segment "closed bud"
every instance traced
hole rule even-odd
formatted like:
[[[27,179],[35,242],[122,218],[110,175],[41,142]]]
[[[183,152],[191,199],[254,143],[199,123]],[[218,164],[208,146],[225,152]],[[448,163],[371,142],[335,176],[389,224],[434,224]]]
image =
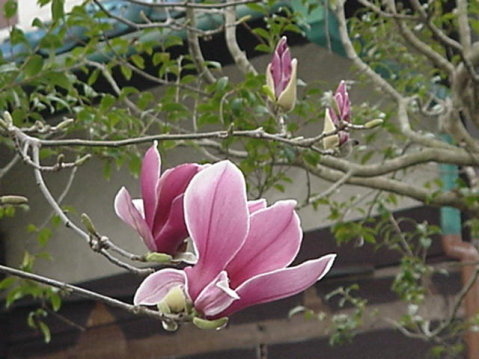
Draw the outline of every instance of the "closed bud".
[[[0,204],[5,205],[19,205],[26,204],[28,203],[28,199],[26,197],[17,195],[5,195],[0,197]]]
[[[337,133],[324,137],[322,143],[323,143],[323,147],[325,150],[329,150],[338,148],[340,143],[339,136]],[[333,132],[337,129],[333,122],[331,118],[329,110],[326,110],[324,122],[323,133],[325,134]]]
[[[290,51],[287,45],[287,41],[286,37],[282,37],[278,43],[271,62],[267,67],[266,74],[266,85],[269,89],[267,93],[270,98],[278,105],[282,112],[289,112],[294,108],[296,100],[297,74],[297,59],[291,59]]]
[[[167,263],[171,262],[172,258],[172,256],[168,254],[164,253],[152,252],[148,252],[145,256],[145,260],[149,262],[166,263]]]
[[[365,128],[370,129],[374,128],[383,124],[385,122],[381,119],[376,119],[369,121],[364,124],[364,126]]]
[[[88,231],[88,232],[92,234],[96,234],[97,232],[90,218],[86,213],[82,213],[81,216],[81,220],[83,224]]]

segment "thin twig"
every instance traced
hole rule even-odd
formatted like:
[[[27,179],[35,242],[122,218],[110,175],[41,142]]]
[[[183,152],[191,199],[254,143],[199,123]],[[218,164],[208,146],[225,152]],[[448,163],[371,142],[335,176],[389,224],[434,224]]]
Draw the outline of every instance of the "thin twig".
[[[315,202],[328,196],[335,191],[341,186],[347,182],[354,174],[354,170],[351,170],[346,173],[345,173],[343,177],[333,183],[334,184],[321,193],[310,198],[309,199],[308,204],[314,203]]]
[[[21,158],[20,155],[16,154],[12,157],[12,158],[4,167],[0,169],[0,179],[2,179],[13,167]]]
[[[441,334],[447,327],[451,325],[456,318],[459,311],[466,296],[479,277],[479,265],[475,270],[474,274],[470,278],[468,282],[461,290],[456,301],[451,314],[448,319],[431,332],[431,336],[435,337]]]

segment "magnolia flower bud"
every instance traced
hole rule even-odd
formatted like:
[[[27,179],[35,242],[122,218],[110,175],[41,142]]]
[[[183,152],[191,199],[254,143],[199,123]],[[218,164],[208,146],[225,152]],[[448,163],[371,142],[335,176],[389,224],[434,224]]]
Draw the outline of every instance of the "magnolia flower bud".
[[[5,196],[0,196],[0,205],[19,205],[26,204],[28,203],[28,199],[26,197],[17,195],[3,195]]]
[[[333,132],[341,127],[341,130],[337,131],[337,133],[333,135],[327,136],[323,139],[323,147],[328,150],[333,149],[337,149],[350,141],[350,135],[347,128],[343,128],[345,123],[351,123],[351,113],[350,106],[351,106],[345,82],[341,81],[334,95],[334,99],[332,104],[326,111],[324,123],[323,133],[328,133]]]
[[[328,150],[333,149],[339,147],[339,138],[338,134],[332,134],[334,135],[330,135],[323,138],[323,145],[324,149]],[[329,109],[328,111],[327,109],[326,112],[324,122],[323,133],[329,133],[335,131],[336,128],[331,118]]]
[[[296,100],[297,72],[297,59],[291,59],[290,51],[287,45],[287,39],[283,36],[278,43],[271,62],[267,67],[266,74],[266,82],[269,89],[268,92],[274,94],[274,101],[283,112],[289,112],[294,108]]]
[[[374,128],[383,124],[385,122],[381,119],[373,119],[375,120],[371,120],[365,123],[364,126],[365,128],[370,129]]]

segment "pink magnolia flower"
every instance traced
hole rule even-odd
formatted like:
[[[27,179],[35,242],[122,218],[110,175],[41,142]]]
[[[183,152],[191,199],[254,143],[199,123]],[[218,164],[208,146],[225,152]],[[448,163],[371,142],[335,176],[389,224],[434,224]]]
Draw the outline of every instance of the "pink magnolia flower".
[[[191,163],[180,165],[168,170],[161,174],[161,160],[156,143],[147,150],[143,159],[140,178],[142,199],[132,199],[125,187],[121,188],[117,194],[114,203],[116,214],[126,223],[138,232],[148,249],[154,252],[166,253],[173,256],[182,246],[188,234],[184,220],[183,203],[184,192],[191,180],[202,167]]]
[[[331,132],[340,127],[344,123],[351,123],[351,105],[345,82],[346,81],[341,81],[334,95],[334,100],[332,106],[326,110],[324,126],[323,132],[326,133]],[[323,144],[326,149],[338,148],[350,140],[350,133],[346,130],[340,130],[337,134],[325,137],[323,140]]]
[[[253,204],[247,202],[245,180],[240,170],[229,161],[222,161],[203,170],[193,178],[185,193],[184,203],[186,224],[198,256],[198,263],[183,270],[173,269],[162,269],[148,276],[139,287],[134,298],[134,304],[153,305],[161,303],[181,288],[186,298],[203,317],[214,319],[230,315],[248,306],[272,301],[294,295],[308,288],[325,275],[331,267],[335,258],[334,253],[308,261],[294,267],[288,267],[297,254],[302,240],[302,232],[299,219],[294,210],[296,202],[292,200],[279,201],[267,208],[264,201]]]
[[[287,39],[284,35],[278,43],[271,62],[267,67],[266,74],[266,81],[269,88],[274,95],[274,100],[281,108],[285,112],[291,111],[294,107],[296,100],[297,74],[297,59],[291,59],[291,55],[287,43]]]

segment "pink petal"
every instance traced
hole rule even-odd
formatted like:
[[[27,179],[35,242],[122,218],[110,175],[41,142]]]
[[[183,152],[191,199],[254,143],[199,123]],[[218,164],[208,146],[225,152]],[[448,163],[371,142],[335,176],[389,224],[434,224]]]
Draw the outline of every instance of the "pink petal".
[[[322,278],[330,269],[336,256],[335,254],[329,254],[318,259],[307,261],[298,266],[278,270],[256,276],[250,279],[235,290],[241,299],[235,301],[224,311],[217,317],[230,315],[249,306],[277,300],[291,296],[299,293],[306,289]]]
[[[291,77],[292,69],[292,63],[290,51],[286,44],[286,47],[283,52],[281,56],[281,83],[280,87],[281,89],[280,93],[284,91],[290,81]]]
[[[330,108],[326,109],[326,112],[327,110],[330,116],[330,120],[331,119],[336,128],[340,125],[340,122],[338,116],[334,110]]]
[[[183,199],[184,195],[181,194],[172,201],[166,221],[155,236],[154,241],[158,252],[171,254],[173,256],[175,255],[180,247],[188,236],[188,234],[184,220]]]
[[[157,194],[158,202],[156,206],[156,212],[153,225],[153,233],[155,237],[162,228],[166,222],[171,216],[170,212],[172,203],[174,199],[183,194],[194,175],[202,168],[196,164],[184,164],[175,167],[164,172],[159,181],[157,187]],[[180,220],[184,222],[182,209]],[[184,230],[186,233],[186,228],[183,223]]]
[[[175,269],[167,268],[169,269],[163,269],[152,274],[145,278],[145,279],[140,285],[135,294],[133,301],[135,305],[156,305],[167,295],[170,290],[178,286],[185,288],[187,279],[184,271]]]
[[[128,191],[127,191],[125,187],[122,187],[117,194],[114,201],[114,206],[116,214],[126,223],[136,230],[140,236],[143,240],[148,249],[152,251],[156,251],[156,248],[151,231],[141,213],[135,206]]]
[[[245,181],[242,173],[235,165],[228,161],[221,161],[199,172],[192,180],[185,193],[184,203],[186,224],[198,256],[198,262],[194,267],[186,269],[190,285],[189,291],[193,301],[198,296],[199,292],[221,272],[232,257],[240,248],[248,232],[249,224]]]
[[[229,287],[229,280],[226,272],[222,271],[201,291],[194,303],[194,307],[206,316],[209,317],[214,316],[224,310],[231,305],[231,303],[239,298],[235,291]]]
[[[267,204],[265,199],[262,198],[257,200],[252,200],[248,201],[248,210],[250,215],[258,210],[266,208],[266,206]]]
[[[299,250],[302,238],[302,233],[299,218],[295,212],[296,201],[292,200],[286,201],[278,201],[272,206],[254,213],[250,219],[250,229],[247,237],[243,245],[231,261],[226,268],[231,279],[231,287],[235,288],[248,279],[259,274],[268,272],[288,266],[295,258]]]
[[[273,53],[273,58],[271,62],[270,70],[274,85],[274,89],[275,97],[278,98],[281,93],[283,89],[282,87],[281,89],[281,60],[279,55],[277,51],[275,51],[274,55]]]
[[[152,229],[157,203],[157,184],[159,180],[161,172],[161,160],[156,141],[147,151],[143,159],[140,178],[141,182],[141,191],[144,204],[145,220]]]

